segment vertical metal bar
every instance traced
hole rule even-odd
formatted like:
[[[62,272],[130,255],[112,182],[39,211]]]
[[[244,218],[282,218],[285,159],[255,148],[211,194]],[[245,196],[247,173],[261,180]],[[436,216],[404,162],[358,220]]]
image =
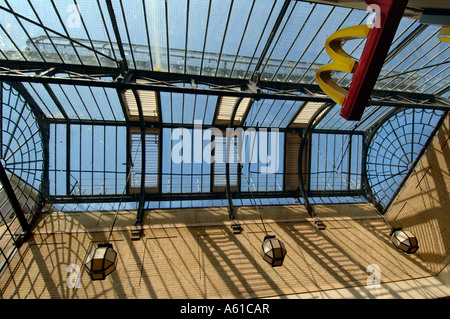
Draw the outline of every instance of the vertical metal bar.
[[[184,62],[184,72],[186,75],[187,67],[187,54],[188,48],[187,50],[188,40],[189,21],[189,16],[190,0],[187,0],[186,13],[186,24],[185,39],[185,43]]]
[[[0,81],[0,146],[1,148],[3,144],[3,112],[3,83],[4,82]],[[2,155],[2,151],[0,147],[0,155],[1,153]]]
[[[258,60],[253,73],[258,72],[272,43],[273,40],[284,17],[291,2],[290,0],[285,0],[277,18],[277,19],[270,34],[268,39]],[[295,1],[294,6],[297,5]]]
[[[228,203],[228,207],[230,219],[233,220],[235,219],[234,212],[234,208],[231,195],[230,176],[230,150],[231,138],[226,133],[226,154],[225,158],[226,162],[225,161],[226,179],[226,192]],[[244,99],[242,98],[238,98],[234,105],[233,110],[228,127],[230,129],[233,125],[235,116],[240,103]],[[238,184],[238,188],[239,190],[239,186]]]
[[[126,155],[127,153],[126,159],[126,181],[125,179],[127,193],[129,193],[129,191],[131,187],[131,178],[127,178],[130,174],[131,172],[131,168],[134,164],[131,153],[132,152],[131,143],[131,138],[132,138],[129,125],[126,128]],[[117,144],[116,142],[116,146],[117,148]]]
[[[169,35],[169,31],[168,12],[168,5],[167,0],[165,0],[165,9],[166,35],[166,39],[167,57],[167,72],[169,73],[171,72],[170,67],[171,69],[170,62],[170,54]]]
[[[106,131],[107,127],[105,126],[103,126],[103,182],[105,186],[104,189],[104,193],[107,194],[107,189],[106,172],[106,135]]]
[[[92,162],[91,171],[91,190],[91,194],[94,194],[94,162],[95,164],[94,157],[95,148],[94,144],[95,138],[94,131],[96,126],[92,125],[91,126],[91,149],[92,147],[91,156],[91,164]]]
[[[352,154],[352,136],[350,133],[349,137],[348,158],[348,174],[347,185],[347,189],[350,190],[351,186],[351,182],[350,184],[351,178],[351,170],[352,166],[351,165],[353,152]],[[356,155],[357,157],[357,153],[356,151]]]
[[[133,94],[135,98],[139,114],[140,123],[141,145],[142,158],[141,161],[141,181],[139,199],[139,203],[137,215],[136,223],[141,223],[143,215],[144,203],[145,194],[146,160],[146,127],[140,97],[137,91],[133,89]]]
[[[99,0],[97,0],[97,3],[98,7],[102,20],[104,28],[105,31],[111,48],[111,52],[113,57],[114,57],[114,61],[117,61],[117,57],[116,56],[114,47],[107,27],[106,24],[105,18],[102,10],[101,7]]]
[[[210,18],[211,6],[212,0],[210,0],[209,3],[207,19],[206,24],[205,30],[205,34],[203,46],[201,62],[200,67],[200,75],[202,75],[203,70],[203,66],[205,51],[207,38],[208,36],[209,24]]]
[[[70,157],[71,151],[70,152],[71,146],[71,128],[70,123],[69,121],[66,125],[66,194],[70,196],[70,189],[71,165],[71,161]],[[56,152],[55,156],[56,158],[57,154]]]
[[[98,63],[99,67],[100,66],[102,65],[97,53],[97,52],[95,49],[95,48],[88,31],[84,22],[84,20],[81,14],[81,12],[79,12],[79,7],[76,1],[77,0],[74,0],[75,5],[77,10],[78,10],[78,14],[84,29],[84,32],[85,30],[89,42],[91,46]]]
[[[226,23],[223,37],[220,49],[219,54],[217,61],[216,71],[215,72],[215,76],[217,76],[217,73],[219,69],[220,61],[222,56],[223,48],[225,41],[228,29],[230,19],[233,6],[234,0],[231,0],[230,7],[229,9]]]
[[[82,159],[81,161],[82,147],[83,144],[82,139],[82,130],[84,126],[82,125],[80,125],[79,130],[79,142],[80,140],[79,147],[79,152],[78,150],[79,156],[79,164],[80,162],[79,169],[80,169],[79,176],[79,187],[80,193],[81,195],[82,183]]]
[[[130,38],[129,32],[126,19],[125,12],[123,8],[123,5],[122,0],[120,0],[120,5],[124,22],[126,34],[128,39],[128,43],[130,50],[131,55],[133,62],[134,68],[136,69],[137,67],[136,62],[133,51],[132,42]]]
[[[159,129],[158,140],[158,163],[158,185],[159,193],[162,193],[162,171],[163,159],[162,155],[163,137],[163,128],[161,128]]]
[[[257,0],[253,0],[248,16],[244,30],[238,47],[236,51],[236,53],[233,64],[230,70],[230,77],[233,77],[233,74],[234,70],[239,54],[243,41],[244,37],[245,37],[250,20],[255,5],[255,1]]]
[[[116,19],[113,7],[111,1],[112,0],[106,0],[109,16],[111,21],[114,32],[114,33],[121,57],[122,60],[124,64],[126,70],[128,70],[128,65],[121,38]]]

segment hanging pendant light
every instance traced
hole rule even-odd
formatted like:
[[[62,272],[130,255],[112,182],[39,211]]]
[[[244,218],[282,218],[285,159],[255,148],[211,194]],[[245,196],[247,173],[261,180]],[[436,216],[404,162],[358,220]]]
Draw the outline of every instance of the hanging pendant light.
[[[264,239],[261,249],[261,254],[263,259],[273,267],[282,266],[286,253],[287,252],[283,243],[274,237],[276,236],[271,236],[267,235]]]
[[[409,231],[402,230],[401,228],[393,228],[390,235],[391,235],[391,240],[394,245],[400,250],[407,253],[407,254],[411,254],[415,253],[418,249],[418,241],[416,237]]]
[[[112,244],[106,243],[102,244],[99,244],[97,248],[92,252],[88,255],[85,267],[92,280],[103,280],[116,269],[117,261],[118,260],[116,251],[112,248]]]
[[[119,202],[111,228],[109,234],[107,241],[105,243],[99,244],[95,250],[89,254],[84,265],[87,272],[90,276],[92,280],[103,280],[109,275],[116,269],[118,260],[117,253],[113,248],[112,244],[109,243],[118,215],[121,206],[122,200],[126,190],[127,185],[125,186],[122,195],[121,199]],[[136,151],[135,155],[130,164],[130,167],[126,182],[126,185],[128,184],[131,174],[131,169],[138,153],[139,147]],[[140,141],[142,142],[142,136]],[[140,145],[143,143],[138,144]]]

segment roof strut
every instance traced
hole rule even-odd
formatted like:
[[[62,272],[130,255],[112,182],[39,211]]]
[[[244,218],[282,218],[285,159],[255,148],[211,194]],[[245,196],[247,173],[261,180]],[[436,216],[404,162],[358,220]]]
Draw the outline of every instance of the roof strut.
[[[311,118],[306,128],[300,138],[301,138],[299,149],[298,162],[299,191],[299,195],[303,197],[305,207],[309,215],[313,218],[314,222],[318,229],[322,230],[326,227],[320,218],[318,218],[315,212],[308,199],[307,192],[304,185],[304,180],[302,172],[303,170],[303,156],[305,147],[308,142],[308,136],[315,123],[317,118],[328,108],[335,105],[332,103],[325,103],[317,110]]]
[[[139,197],[139,203],[137,213],[136,226],[142,223],[143,212],[144,208],[145,190],[145,177],[146,173],[145,170],[146,164],[145,166],[146,160],[146,140],[145,135],[146,131],[146,127],[143,114],[141,101],[138,92],[134,89],[133,92],[136,102],[139,114],[140,123],[141,141],[142,162],[141,171],[141,181]]]
[[[127,71],[128,71],[128,67],[126,57],[123,46],[115,15],[111,0],[106,0],[108,11],[111,21],[114,32],[119,50],[121,57],[121,61],[119,61],[119,67],[123,68]]]

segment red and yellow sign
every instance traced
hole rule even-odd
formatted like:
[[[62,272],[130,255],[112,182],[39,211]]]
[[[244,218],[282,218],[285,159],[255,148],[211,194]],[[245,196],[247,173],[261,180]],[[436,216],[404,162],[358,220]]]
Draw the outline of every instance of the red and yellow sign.
[[[409,0],[366,0],[367,5],[372,8],[377,7],[375,19],[371,27],[364,25],[351,27],[340,30],[331,35],[327,40],[325,46],[327,52],[334,61],[331,63],[322,67],[317,71],[316,76],[319,85],[326,94],[342,107],[340,115],[346,119],[351,120],[360,120],[374,87],[405,9]],[[357,38],[367,38],[366,43],[359,61],[347,54],[342,48],[343,43],[348,40]],[[332,74],[335,70],[354,74],[348,92],[336,84],[332,79]]]

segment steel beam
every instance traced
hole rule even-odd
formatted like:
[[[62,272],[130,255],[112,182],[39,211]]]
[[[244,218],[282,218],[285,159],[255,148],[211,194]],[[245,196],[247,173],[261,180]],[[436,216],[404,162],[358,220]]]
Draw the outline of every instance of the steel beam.
[[[300,136],[300,143],[298,157],[298,167],[299,189],[299,196],[303,196],[305,207],[309,215],[313,218],[316,225],[319,229],[324,229],[325,227],[321,220],[317,216],[313,208],[310,204],[308,197],[308,193],[305,187],[305,182],[302,171],[303,173],[304,153],[305,147],[310,147],[308,142],[311,131],[317,118],[325,111],[335,105],[334,103],[326,103],[319,108],[310,119],[306,128]]]
[[[247,90],[251,82],[250,80],[227,78],[219,78],[186,74],[180,74],[139,70],[130,70],[132,78],[146,80],[146,83],[123,81],[123,74],[120,68],[35,62],[13,61],[0,60],[0,81],[13,82],[48,83],[114,88],[121,91],[129,89],[207,95],[245,97],[252,98],[256,100],[267,99],[289,100],[319,102],[333,102],[330,98],[324,95],[319,86],[314,84],[289,83],[266,81],[258,81],[259,91]],[[372,105],[449,110],[450,106],[439,99],[434,95],[428,94],[383,90],[374,90],[367,105]],[[49,68],[55,68],[58,72],[45,73]],[[196,83],[196,85],[183,86],[179,83]],[[199,84],[204,84],[200,89]],[[68,76],[60,76],[64,73]]]
[[[142,105],[138,92],[135,90],[133,90],[134,98],[135,98],[138,110],[140,122],[141,144],[142,159],[141,162],[142,164],[140,172],[141,176],[141,181],[139,197],[139,204],[137,212],[136,224],[140,224],[142,221],[144,207],[145,187],[146,163],[146,129],[145,122],[143,114]],[[158,164],[161,165],[161,163]]]

